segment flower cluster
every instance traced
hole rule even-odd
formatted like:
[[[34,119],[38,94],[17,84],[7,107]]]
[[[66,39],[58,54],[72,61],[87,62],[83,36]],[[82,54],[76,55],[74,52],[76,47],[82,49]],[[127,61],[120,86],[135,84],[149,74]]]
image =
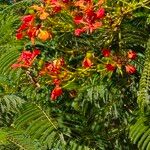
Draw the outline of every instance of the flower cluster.
[[[105,9],[103,7],[99,7],[97,8],[99,9],[95,10],[96,7],[91,0],[87,1],[88,0],[80,0],[76,2],[75,1],[75,6],[77,7],[79,11],[76,12],[74,16],[74,20],[75,24],[79,27],[75,30],[75,35],[78,36],[79,36],[83,33],[85,32],[90,33],[91,33],[96,29],[102,26],[102,20],[105,16]]]
[[[18,30],[17,31],[16,38],[19,40],[23,38],[23,37],[27,37],[32,41],[33,45],[36,37],[42,41],[46,41],[47,39],[51,39],[52,35],[53,26],[49,27],[48,27],[46,22],[55,15],[59,13],[61,13],[62,10],[67,11],[67,16],[68,14],[72,15],[72,17],[74,24],[70,25],[73,27],[74,25],[78,27],[75,30],[75,34],[76,36],[80,36],[80,34],[85,32],[87,33],[91,33],[96,29],[102,26],[102,20],[105,16],[105,10],[101,5],[103,4],[94,4],[92,0],[80,0],[73,2],[74,1],[64,0],[44,0],[42,5],[34,5],[30,7],[30,13],[32,13],[21,18],[22,23]]]
[[[27,68],[31,67],[33,63],[36,58],[40,53],[40,50],[36,49],[34,50],[32,51],[34,52],[28,51],[23,51],[17,61],[18,62],[14,64],[13,63],[12,68],[21,68],[19,67]]]
[[[133,74],[137,71],[136,70],[135,66],[131,65],[132,64],[127,64],[125,67],[127,73],[132,74]],[[131,50],[129,51],[128,51],[127,55],[128,59],[133,60],[137,58],[137,53],[135,51]]]
[[[131,50],[129,50],[125,56],[122,56],[120,57],[116,55],[111,54],[111,51],[108,49],[103,49],[102,51],[102,55],[105,57],[111,57],[110,61],[111,63],[106,64],[106,69],[109,71],[114,71],[117,67],[120,68],[125,66],[125,71],[129,74],[134,74],[136,71],[136,69],[133,65],[129,64],[130,61],[136,59],[137,55],[137,53],[135,51]]]
[[[50,6],[51,9],[48,11],[52,14],[56,14],[60,12],[61,10],[65,9],[70,2],[70,0],[44,0],[45,3],[49,6]]]
[[[55,85],[55,87],[51,94],[51,98],[52,100],[56,100],[56,98],[62,94],[62,88],[60,86],[61,82],[67,77],[67,72],[65,71],[63,71],[63,67],[65,64],[63,59],[61,58],[59,59],[57,59],[51,62],[45,63],[45,64],[41,71],[40,70],[40,74],[41,76],[46,75],[50,76],[54,85]]]
[[[48,32],[44,30],[42,30],[41,24],[36,24],[35,21],[35,15],[27,15],[23,17],[22,16],[21,22],[22,20],[22,23],[18,30],[17,31],[16,38],[19,40],[23,38],[25,36],[29,37],[29,38],[31,41],[33,45],[35,41],[36,36],[37,37],[42,40],[44,41],[48,39],[50,36],[49,32]]]
[[[125,56],[122,55],[120,56],[116,54],[113,54],[110,49],[105,48],[103,49],[102,50],[102,56],[104,57],[103,61],[107,63],[104,63],[104,66],[105,70],[106,70],[110,72],[111,72],[115,71],[118,67],[118,69],[122,70],[122,68],[125,68],[125,71],[129,74],[133,74],[136,72],[136,68],[133,65],[129,64],[131,61],[136,59],[137,55],[137,53],[135,51],[131,50],[129,50]],[[94,67],[92,54],[87,53],[85,58],[83,60],[82,64],[83,68],[91,68],[92,66]]]
[[[74,32],[74,36],[79,36],[83,33],[91,34],[97,29],[101,28],[103,24],[105,16],[107,16],[106,11],[103,6],[103,0],[99,0],[98,2],[94,2],[91,0],[78,0],[74,1],[68,0],[43,0],[40,5],[34,5],[30,7],[30,14],[26,15],[21,18],[21,24],[17,31],[16,38],[19,40],[26,37],[30,39],[34,50],[23,50],[21,54],[16,63],[12,64],[12,68],[18,68],[20,67],[24,69],[33,68],[36,70],[37,79],[46,77],[49,84],[54,86],[54,89],[50,92],[50,97],[53,101],[63,94],[63,89],[67,83],[71,80],[78,80],[78,77],[90,76],[90,73],[104,71],[106,74],[115,72],[118,68],[121,73],[123,69],[123,71],[129,74],[133,74],[136,72],[136,68],[129,63],[137,58],[137,53],[130,49],[126,54],[116,53],[107,48],[104,48],[96,54],[90,50],[90,51],[85,50],[86,55],[78,65],[73,65],[77,67],[77,68],[72,67],[66,63],[69,59],[67,60],[63,57],[57,55],[58,58],[53,60],[45,59],[49,61],[42,62],[42,64],[39,68],[35,65],[34,61],[40,62],[43,56],[37,57],[40,53],[40,50],[34,48],[36,47],[35,40],[38,39],[42,41],[46,41],[52,39],[53,35],[57,34],[57,30],[61,29],[60,25],[64,26],[62,19],[58,13],[68,15],[72,20],[68,22],[68,26],[72,29],[70,31]]]

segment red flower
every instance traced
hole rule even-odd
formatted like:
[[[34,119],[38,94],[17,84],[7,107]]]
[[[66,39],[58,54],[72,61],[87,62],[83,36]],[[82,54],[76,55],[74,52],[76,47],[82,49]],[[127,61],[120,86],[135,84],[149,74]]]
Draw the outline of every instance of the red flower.
[[[23,37],[24,34],[25,37],[27,35],[31,40],[32,44],[34,44],[34,39],[36,35],[37,37],[37,33],[39,29],[41,26],[41,25],[34,26],[34,19],[35,19],[34,15],[27,15],[23,17],[22,17],[21,21],[22,19],[22,23],[21,25],[17,31],[18,32],[16,36],[17,40],[18,39],[24,38]],[[23,35],[22,35],[21,33],[23,32]]]
[[[105,9],[104,8],[100,8],[96,13],[98,19],[100,19],[104,17],[105,15]]]
[[[53,101],[57,99],[58,96],[62,95],[62,88],[58,85],[56,85],[56,86],[53,90],[51,94],[51,100],[53,100]]]
[[[54,14],[55,13],[56,13],[60,12],[62,8],[60,7],[62,6],[57,6],[53,7]]]
[[[74,21],[76,24],[80,24],[83,20],[83,17],[81,16],[75,16]]]
[[[96,29],[102,26],[102,22],[96,22],[92,24],[87,24],[89,25],[84,27],[91,33]]]
[[[129,59],[135,59],[137,57],[137,53],[134,51],[130,50],[130,52],[129,50],[127,54]]]
[[[87,23],[94,23],[97,16],[93,10],[92,9],[88,9],[87,11],[86,9],[86,15],[85,20],[86,18]]]
[[[18,32],[22,31],[28,28],[28,24],[24,23],[22,24],[21,25],[17,31]]]
[[[76,29],[74,34],[77,36],[80,36],[84,31],[84,29],[83,29],[77,28],[79,29]]]
[[[31,39],[32,44],[34,44],[34,40],[38,33],[41,26],[37,25],[39,26],[30,26],[26,32],[27,36]]]
[[[65,3],[69,3],[69,0],[62,0],[64,4]]]
[[[103,49],[102,51],[102,55],[105,57],[109,57],[111,52],[110,51],[109,49]]]
[[[106,64],[106,69],[109,71],[114,71],[116,67],[112,64]]]
[[[48,73],[51,77],[51,74],[53,76],[54,75],[55,76],[59,74],[61,69],[64,64],[64,60],[61,58],[62,59],[57,59],[52,62],[48,63],[46,63],[44,67],[40,72],[41,75]]]
[[[33,51],[33,56],[36,56],[40,54],[40,50],[36,49]]]
[[[85,58],[84,59],[82,63],[82,66],[85,68],[90,68],[92,65],[92,61],[88,58],[87,57]]]
[[[22,16],[22,20],[24,23],[28,23],[32,21],[33,21],[34,17],[33,15],[27,15],[23,17]]]
[[[56,85],[60,85],[61,82],[59,78],[58,80],[57,78],[53,80],[53,84]]]
[[[126,65],[125,68],[127,73],[130,74],[134,74],[136,72],[136,68],[134,66],[130,65]]]
[[[36,27],[32,27],[27,30],[27,34],[29,38],[34,38],[37,34],[38,29]]]
[[[23,34],[20,32],[19,31],[16,35],[17,40],[19,40],[23,38]]]
[[[13,68],[23,67],[27,68],[31,66],[35,58],[40,54],[40,50],[35,49],[33,52],[27,51],[23,51],[19,58],[18,57],[17,63],[13,64],[12,67]]]
[[[47,64],[46,65],[46,70],[48,74],[52,75],[56,75],[60,73],[60,69],[59,66],[55,66],[54,63],[49,63]]]

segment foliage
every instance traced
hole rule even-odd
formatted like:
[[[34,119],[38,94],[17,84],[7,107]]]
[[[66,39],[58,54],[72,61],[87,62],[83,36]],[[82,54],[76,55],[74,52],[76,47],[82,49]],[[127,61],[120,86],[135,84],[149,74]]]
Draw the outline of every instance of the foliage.
[[[144,68],[141,80],[140,81],[140,86],[138,100],[139,106],[142,110],[143,111],[147,112],[148,110],[149,112],[149,106],[150,94],[149,96],[150,88],[150,70],[149,72],[150,64],[150,42],[149,40],[146,52],[146,58],[144,66]]]
[[[150,20],[149,10],[150,4],[149,0],[134,1],[123,0],[113,1],[99,1],[99,6],[95,6],[98,2],[94,0],[94,12],[103,7],[106,15],[102,17],[103,26],[92,29],[86,26],[88,24],[75,24],[74,21],[78,9],[69,3],[62,3],[62,11],[58,12],[52,7],[45,8],[45,2],[42,6],[36,1],[21,1],[7,6],[2,5],[0,13],[0,113],[0,149],[8,149],[45,150],[49,149],[94,150],[103,150],[107,149],[124,150],[138,149],[145,150],[150,150],[150,145],[149,134],[150,130],[149,119],[149,86],[150,76],[149,72],[150,64],[150,48],[149,30]],[[18,30],[25,21],[20,20],[20,16],[24,16],[32,20],[32,14],[36,18],[29,27],[24,30]],[[35,27],[41,24],[36,30],[36,34],[29,34],[28,29]],[[127,65],[133,65],[137,71],[127,72]],[[48,63],[49,67],[53,66],[56,72],[49,71],[44,65]],[[75,30],[85,28],[84,33],[76,34]],[[83,8],[80,13],[82,14],[86,13]],[[31,57],[26,59],[26,54]],[[131,51],[132,57],[128,56]],[[12,69],[12,64],[16,69]],[[94,23],[98,21],[95,18]],[[83,4],[81,0],[79,4]],[[45,13],[49,13],[50,17]],[[38,10],[42,8],[41,12]],[[16,30],[17,34],[15,38]]]
[[[150,148],[150,144],[148,143],[150,143],[149,136],[150,129],[149,124],[149,116],[148,114],[143,116],[142,115],[139,119],[139,117],[135,120],[133,121],[137,121],[132,125],[131,124],[130,131],[131,129],[130,134],[130,136],[134,144],[136,143],[138,144],[138,148],[142,150],[148,150]]]

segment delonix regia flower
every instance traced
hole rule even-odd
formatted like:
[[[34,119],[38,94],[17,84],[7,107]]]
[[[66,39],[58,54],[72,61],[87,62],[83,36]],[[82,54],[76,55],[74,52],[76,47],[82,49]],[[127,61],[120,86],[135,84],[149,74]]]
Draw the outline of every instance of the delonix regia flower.
[[[134,74],[136,72],[136,68],[132,65],[126,65],[125,68],[127,73],[130,74]]]
[[[58,85],[57,84],[53,90],[52,89],[51,96],[51,100],[56,100],[58,96],[62,95],[63,92],[61,87]]]
[[[109,49],[102,49],[102,55],[105,57],[109,57],[111,52]]]
[[[107,71],[112,71],[112,72],[116,69],[115,65],[111,64],[106,64],[106,67]]]
[[[137,53],[135,51],[131,50],[129,51],[128,51],[127,55],[129,59],[133,59],[132,60],[136,59],[137,55]]]
[[[90,58],[85,57],[82,63],[82,66],[85,68],[90,68],[92,66],[92,62]]]
[[[22,67],[27,68],[31,66],[32,66],[33,63],[36,57],[40,54],[40,50],[36,49],[34,50],[32,51],[34,52],[28,51],[23,51],[17,61],[17,62],[12,65],[12,68],[17,68]]]

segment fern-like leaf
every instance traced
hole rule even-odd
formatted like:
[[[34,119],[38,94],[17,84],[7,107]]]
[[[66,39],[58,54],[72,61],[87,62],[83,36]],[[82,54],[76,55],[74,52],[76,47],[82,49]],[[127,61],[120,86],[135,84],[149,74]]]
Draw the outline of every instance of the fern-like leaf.
[[[0,98],[0,126],[2,126],[9,125],[12,121],[12,119],[17,112],[19,111],[19,106],[20,108],[25,101],[19,97],[15,95],[11,95],[13,94],[9,95],[5,95],[1,97]]]
[[[141,110],[143,111],[145,110],[146,112],[148,108],[149,110],[150,102],[150,40],[149,40],[146,52],[147,59],[146,57],[143,73],[140,81],[140,85],[138,99],[138,103]]]
[[[36,139],[40,141],[40,143],[47,145],[49,149],[55,146],[57,142],[60,143],[60,141],[58,141],[62,138],[60,138],[61,134],[58,128],[58,124],[56,120],[51,117],[50,114],[47,113],[41,109],[41,107],[34,104],[26,104],[21,114],[15,121],[14,123],[14,127],[17,129],[21,129],[21,128],[25,129],[27,134],[31,136],[32,139]]]
[[[137,119],[136,123],[132,125],[131,124],[130,131],[130,135],[129,135],[131,139],[134,144],[138,144],[138,148],[141,150],[149,150],[150,148],[150,126],[149,122],[150,116],[142,116],[138,119]]]

